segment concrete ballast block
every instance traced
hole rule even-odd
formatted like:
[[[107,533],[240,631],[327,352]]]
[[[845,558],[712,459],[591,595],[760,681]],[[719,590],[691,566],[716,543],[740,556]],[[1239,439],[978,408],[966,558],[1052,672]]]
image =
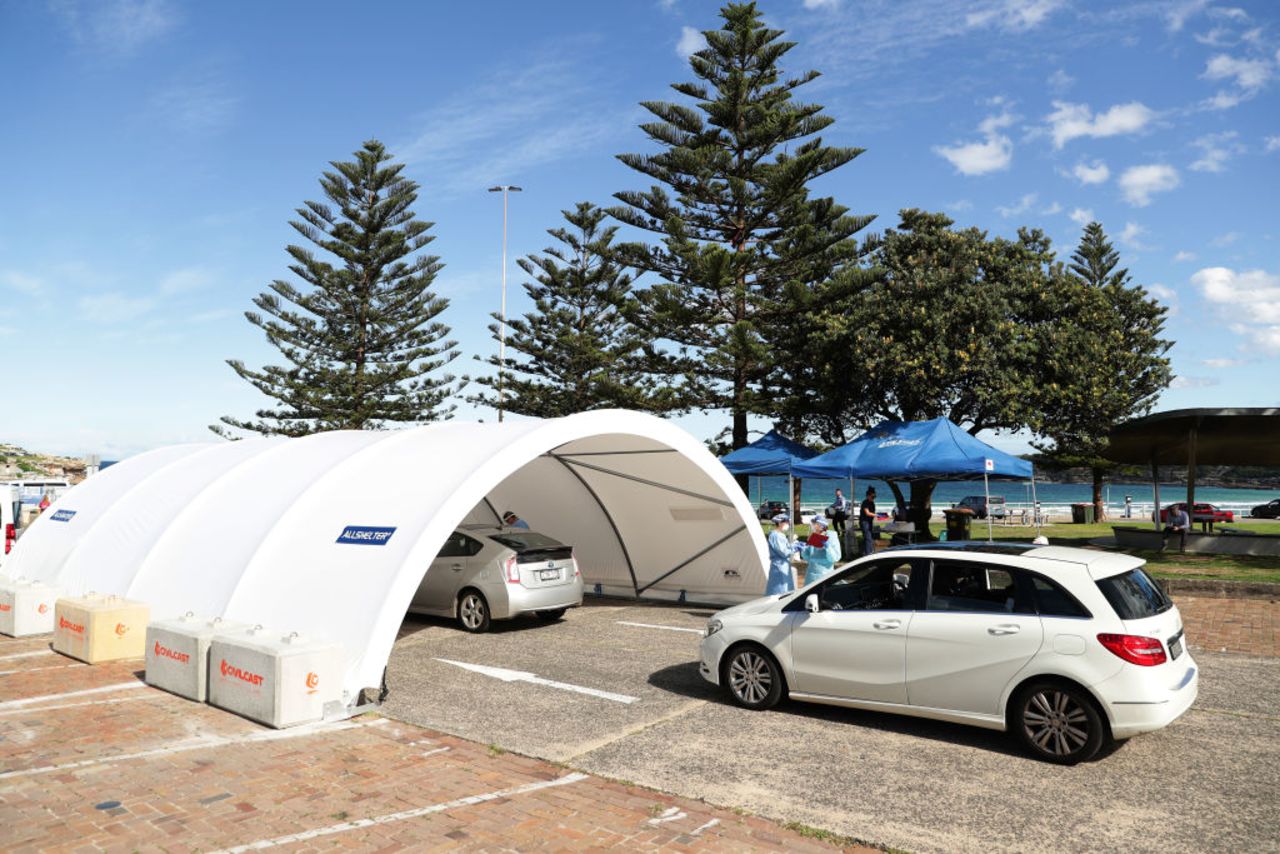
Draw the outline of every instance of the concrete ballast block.
[[[83,597],[60,598],[56,601],[53,647],[55,651],[91,664],[119,660],[144,658],[149,608],[147,604],[111,595],[90,594]]]
[[[325,704],[342,700],[341,686],[344,664],[342,647],[335,643],[255,627],[243,632],[218,634],[211,641],[209,651],[209,703],[276,728],[282,728],[323,720]]]
[[[245,624],[195,616],[190,612],[184,616],[173,620],[153,621],[146,628],[145,681],[150,685],[198,702],[205,702],[208,696],[209,650],[213,638],[220,633],[242,632],[249,627]]]

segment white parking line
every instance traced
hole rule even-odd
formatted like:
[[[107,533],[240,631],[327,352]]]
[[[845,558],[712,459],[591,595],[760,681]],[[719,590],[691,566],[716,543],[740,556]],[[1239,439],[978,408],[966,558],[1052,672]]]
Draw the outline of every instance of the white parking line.
[[[520,786],[390,814],[341,823],[285,836],[265,839],[220,851],[214,854],[232,854],[303,842],[318,838],[406,820],[500,799],[513,797],[549,788],[567,785],[587,779],[588,775],[575,772],[559,778],[531,783]]]
[[[665,823],[682,819],[687,817],[687,813],[681,810],[677,807],[670,807],[657,817],[648,820],[648,824],[656,826]]]
[[[712,828],[720,824],[720,820],[713,818],[690,833],[689,836],[698,836],[703,832]]]
[[[17,708],[46,701],[65,699],[75,697],[85,696],[122,690],[146,688],[145,682],[137,681],[119,683],[95,688],[50,695],[45,695],[0,702],[0,710],[12,708]]]
[[[425,757],[451,751],[451,748],[446,746],[426,751],[420,754],[420,757]]]
[[[233,745],[275,741],[303,737],[320,733],[330,733],[350,729],[387,724],[387,719],[379,719],[368,722],[307,725],[291,729],[256,732],[237,737],[210,737],[128,754],[123,754],[87,759],[69,763],[18,770],[0,773],[0,780],[12,778],[81,769],[87,767],[117,763],[130,760]]]
[[[141,696],[133,696],[121,698],[44,706],[33,708],[23,708],[0,711],[0,717],[38,712],[42,713],[51,711],[88,706],[108,705],[139,701],[146,701],[162,699],[169,695],[162,692],[150,692]]]
[[[45,671],[52,669],[61,669],[87,666],[80,663],[72,663],[68,664],[54,665],[41,667],[0,671],[0,676]]]
[[[0,656],[0,661],[5,661],[35,657],[46,655],[55,655],[54,651],[50,649],[43,649],[39,650]]]
[[[692,633],[700,635],[704,633],[702,629],[652,624],[624,621],[617,621],[617,624],[635,627],[655,629],[680,632]]]
[[[507,682],[525,682],[577,693],[626,704],[637,702],[639,698],[548,679],[529,672],[520,671],[437,658],[435,660]]]

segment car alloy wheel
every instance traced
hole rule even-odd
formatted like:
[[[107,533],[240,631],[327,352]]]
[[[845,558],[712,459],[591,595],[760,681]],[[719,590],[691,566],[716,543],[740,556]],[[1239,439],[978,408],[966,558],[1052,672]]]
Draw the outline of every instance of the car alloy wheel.
[[[766,709],[776,704],[782,693],[781,677],[776,665],[767,655],[757,649],[745,648],[733,654],[726,671],[728,686],[735,700],[742,706],[752,709]]]
[[[469,632],[477,633],[486,631],[489,626],[490,620],[486,601],[482,595],[474,591],[467,591],[460,599],[458,609],[458,616],[463,628]]]
[[[1077,690],[1060,684],[1038,684],[1025,691],[1019,707],[1019,733],[1026,745],[1040,757],[1061,764],[1074,764],[1092,757],[1100,747],[1103,739],[1103,726],[1100,716],[1091,703]]]

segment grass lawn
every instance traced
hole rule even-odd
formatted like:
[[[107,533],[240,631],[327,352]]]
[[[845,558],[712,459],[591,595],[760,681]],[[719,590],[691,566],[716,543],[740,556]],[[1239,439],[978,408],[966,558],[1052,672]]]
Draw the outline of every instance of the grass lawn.
[[[1158,577],[1280,583],[1280,558],[1254,556],[1183,554],[1176,552],[1127,551],[1146,560],[1151,573]],[[1042,532],[1053,545],[1097,548],[1090,545],[1090,540],[1112,537],[1111,523],[1096,524],[1057,524],[1044,527]],[[1033,528],[993,525],[993,538],[997,540],[1030,540],[1037,534]],[[1251,521],[1227,527],[1241,527],[1260,533],[1280,534],[1280,521]],[[985,539],[987,530],[985,523],[975,521],[972,528],[972,539]],[[797,536],[803,538],[809,533],[806,525],[796,527]],[[936,522],[930,527],[935,535],[943,529],[942,522]],[[1134,520],[1118,520],[1117,524],[1139,524]],[[766,536],[772,526],[763,526]]]

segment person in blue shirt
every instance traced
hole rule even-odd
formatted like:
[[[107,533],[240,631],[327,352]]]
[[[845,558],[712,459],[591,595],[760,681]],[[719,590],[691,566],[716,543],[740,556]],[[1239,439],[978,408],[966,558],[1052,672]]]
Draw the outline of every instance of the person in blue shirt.
[[[773,517],[774,530],[768,535],[769,568],[765,595],[776,595],[790,592],[795,589],[795,580],[790,561],[795,549],[788,536],[790,525],[789,519],[784,513]]]
[[[503,522],[505,526],[514,529],[518,529],[529,530],[529,525],[512,511],[508,510],[503,515]]]
[[[811,523],[811,534],[809,542],[800,548],[800,555],[807,563],[804,583],[807,585],[830,574],[841,557],[839,538],[830,534],[826,520],[820,516],[815,516]]]

